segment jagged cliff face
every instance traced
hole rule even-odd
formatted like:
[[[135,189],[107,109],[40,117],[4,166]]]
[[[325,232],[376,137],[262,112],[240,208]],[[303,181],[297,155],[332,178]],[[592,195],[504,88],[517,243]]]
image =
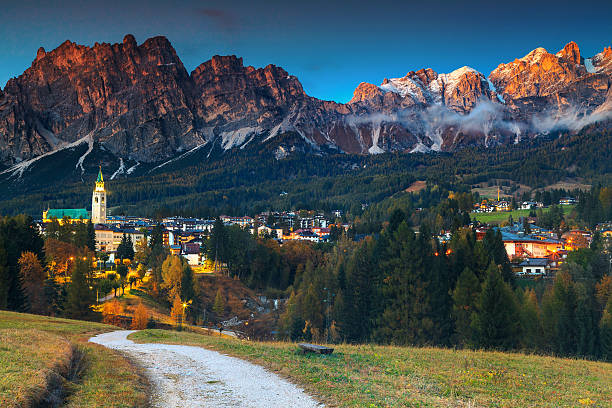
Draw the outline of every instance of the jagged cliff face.
[[[242,59],[234,56],[215,56],[188,74],[170,43],[163,37],[151,38],[138,46],[133,36],[129,35],[119,44],[98,44],[88,47],[66,42],[51,52],[39,49],[32,66],[0,90],[0,160],[5,164],[18,163],[81,141],[97,141],[117,156],[145,162],[157,162],[206,144],[226,149],[243,146],[254,140],[268,140],[283,132],[293,131],[301,135],[305,143],[315,149],[325,146],[344,152],[365,154],[398,151],[452,150],[471,144],[517,143],[522,138],[551,130],[560,124],[574,130],[591,120],[606,120],[612,107],[610,87],[612,71],[612,51],[609,47],[591,58],[583,58],[576,43],[570,43],[554,55],[539,47],[524,57],[499,66],[488,78],[471,68],[464,67],[447,74],[439,74],[429,68],[411,72],[400,78],[385,79],[380,86],[361,82],[348,105],[319,100],[307,95],[296,77],[273,65],[258,69],[243,65]],[[581,120],[567,121],[568,111]]]
[[[168,152],[191,147],[203,141],[194,127],[194,117],[191,110],[192,85],[189,76],[169,42],[164,37],[155,37],[138,46],[133,36],[128,35],[121,44],[97,44],[93,47],[86,47],[67,41],[51,52],[40,49],[31,67],[19,77],[9,81],[5,88],[4,104],[0,108],[0,141],[4,158],[27,159],[87,136],[99,140],[114,151],[133,152],[135,157],[145,160],[149,157],[163,157]]]
[[[584,59],[581,55],[577,43],[571,42],[556,54],[551,54],[543,48],[537,48],[524,57],[506,64],[501,64],[491,73],[489,78],[510,108],[516,111],[516,115],[524,117],[538,112],[555,110],[561,111],[578,106],[592,110],[602,104],[610,86],[610,75],[609,62],[612,58],[606,55],[605,51],[592,58]]]
[[[360,84],[355,91],[352,100],[348,103],[355,104],[364,104],[376,109],[389,110],[420,105],[427,106],[434,104],[443,105],[456,112],[467,113],[482,99],[491,100],[495,99],[495,94],[491,91],[485,76],[469,67],[463,67],[448,74],[438,74],[430,69],[423,69],[417,72],[411,71],[404,78],[385,79],[379,87],[366,83]]]

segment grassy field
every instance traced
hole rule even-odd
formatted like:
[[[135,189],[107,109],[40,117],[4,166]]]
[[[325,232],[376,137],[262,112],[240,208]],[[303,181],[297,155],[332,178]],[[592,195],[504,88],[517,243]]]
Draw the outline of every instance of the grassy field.
[[[73,408],[114,407],[126,407],[145,406],[147,401],[146,384],[138,370],[119,354],[97,345],[87,343],[87,339],[96,334],[117,329],[116,327],[103,324],[0,311],[0,407],[30,406],[32,404],[40,404],[40,398],[54,386],[61,386],[68,393],[64,406]]]
[[[498,224],[504,221],[507,221],[510,215],[511,215],[514,220],[518,221],[520,217],[528,217],[531,210],[522,210],[518,209],[520,210],[516,210],[505,212],[479,213],[474,213],[474,212],[470,214],[471,218],[483,223],[494,223]],[[561,206],[565,214],[569,214],[575,207],[575,205],[570,205],[566,206]],[[549,209],[544,207],[543,212],[546,213]]]
[[[457,407],[577,407],[581,406],[612,407],[612,364],[607,363],[507,353],[408,347],[338,345],[331,356],[303,355],[293,343],[260,343],[200,335],[192,333],[155,330],[147,330],[132,334],[130,338],[135,341],[183,344],[200,346],[255,362],[301,385],[329,406],[354,407]]]

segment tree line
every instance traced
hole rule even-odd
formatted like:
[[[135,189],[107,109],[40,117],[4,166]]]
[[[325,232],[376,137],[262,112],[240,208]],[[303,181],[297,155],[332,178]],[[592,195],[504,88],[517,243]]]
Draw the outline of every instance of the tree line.
[[[356,243],[348,240],[342,240],[318,262],[307,262],[303,273],[290,288],[291,295],[282,319],[282,331],[288,339],[342,342],[375,342],[387,344],[451,346],[509,350],[525,350],[569,356],[612,359],[612,283],[603,246],[598,243],[593,247],[573,252],[554,280],[537,291],[533,288],[523,288],[518,285],[505,251],[500,233],[490,229],[481,241],[477,240],[474,231],[468,228],[457,229],[448,245],[440,244],[425,225],[416,233],[398,212],[378,235]]]

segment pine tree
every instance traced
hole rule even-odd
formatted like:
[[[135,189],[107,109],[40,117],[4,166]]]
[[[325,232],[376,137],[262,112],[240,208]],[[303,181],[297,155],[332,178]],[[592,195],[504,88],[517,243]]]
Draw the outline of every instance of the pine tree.
[[[591,357],[597,355],[598,323],[596,313],[596,306],[593,293],[589,291],[583,283],[579,283],[575,285],[576,297],[576,309],[575,313],[576,325],[576,351],[577,355]]]
[[[536,350],[540,348],[542,340],[542,325],[541,316],[535,291],[532,289],[527,289],[521,296],[520,309],[522,334],[521,339],[521,345],[528,350]]]
[[[221,288],[219,288],[216,294],[213,305],[213,312],[218,316],[216,317],[220,317],[224,314],[225,308],[225,299]]]
[[[63,314],[67,294],[65,286],[60,285],[56,282],[54,274],[51,271],[45,281],[43,289],[45,298],[47,302],[45,314],[52,316],[59,316]]]
[[[406,222],[402,222],[389,241],[389,250],[386,256],[386,260],[381,266],[386,275],[382,277],[382,294],[386,299],[386,303],[379,319],[376,336],[380,341],[387,342],[391,341],[399,344],[424,344],[431,343],[435,331],[430,293],[430,275],[431,259],[433,251],[428,234],[420,233],[418,239]]]
[[[90,219],[87,223],[86,230],[87,236],[86,241],[86,245],[91,251],[95,251],[96,249],[96,238],[95,231],[93,223],[92,223]]]
[[[134,243],[133,243],[131,235],[128,235],[126,241],[125,254],[125,258],[131,260],[133,260],[135,256],[134,247]]]
[[[23,215],[4,218],[0,220],[0,247],[4,251],[0,250],[0,305],[6,301],[6,309],[17,311],[27,311],[28,306],[26,297],[23,290],[19,273],[19,268],[18,261],[23,251],[29,251],[34,253],[39,259],[43,259],[43,241],[39,234],[30,217]],[[2,270],[4,265],[6,265],[6,269]]]
[[[218,217],[215,221],[212,231],[207,243],[206,250],[207,258],[214,261],[216,270],[219,266],[219,264],[227,261],[227,248],[228,241],[226,228],[221,220]]]
[[[68,287],[67,298],[65,308],[65,316],[76,319],[85,319],[91,316],[90,306],[95,302],[95,298],[86,279],[88,272],[89,266],[88,262],[77,259],[74,269],[72,273],[71,282]]]
[[[10,270],[7,264],[7,255],[3,243],[4,240],[2,236],[0,236],[0,309],[8,309],[8,299],[9,291],[12,285],[12,278],[10,274]]]
[[[133,259],[134,257],[133,245],[130,238],[129,240],[125,232],[122,237],[121,241],[116,251],[116,257],[121,260],[128,259]]]
[[[554,322],[555,344],[556,346],[555,351],[563,355],[571,355],[576,353],[577,349],[576,320],[575,316],[577,304],[576,303],[576,296],[574,284],[569,273],[564,271],[557,275],[553,288],[553,294],[557,308],[556,318]]]
[[[487,276],[483,284],[476,307],[476,312],[473,317],[472,326],[475,337],[475,345],[486,348],[505,349],[514,348],[518,343],[520,332],[520,322],[515,297],[509,285],[503,280],[496,264],[492,263],[487,270]]]
[[[171,316],[179,328],[184,318],[184,310],[183,303],[178,295],[176,295],[173,300],[172,305],[171,312]]]
[[[485,250],[489,255],[489,259],[501,267],[500,271],[505,282],[509,283],[512,287],[515,283],[515,277],[503,243],[501,232],[500,230],[492,231],[494,230],[488,230],[482,242]]]
[[[470,344],[472,339],[472,327],[471,329],[472,316],[474,312],[480,290],[480,283],[477,277],[469,268],[465,268],[458,280],[452,295],[453,301],[453,313],[455,324],[456,335],[458,343],[465,346]]]
[[[432,339],[432,343],[443,346],[450,346],[454,332],[452,286],[450,281],[448,261],[446,257],[440,255],[446,252],[445,247],[441,246],[437,239],[432,239],[433,243],[433,252],[439,254],[439,256],[432,256],[430,251],[424,254],[430,266],[426,267],[429,271],[429,294],[431,305],[433,326]],[[430,236],[428,232],[422,229],[420,234],[426,234]]]
[[[351,303],[349,305],[345,300],[345,315],[343,323],[343,333],[346,337],[346,341],[353,341],[364,342],[369,336],[371,329],[372,311],[373,289],[372,277],[375,266],[372,257],[373,244],[369,241],[365,241],[357,250],[353,256],[347,267],[347,283],[346,291],[351,293],[350,299]]]
[[[612,296],[610,296],[607,303],[603,313],[599,324],[600,350],[601,351],[600,355],[603,360],[610,361],[612,362]]]
[[[179,256],[169,255],[162,265],[162,280],[163,278],[162,288],[167,289],[168,293],[168,300],[172,301],[176,296],[181,297],[181,289],[183,270],[183,265]]]

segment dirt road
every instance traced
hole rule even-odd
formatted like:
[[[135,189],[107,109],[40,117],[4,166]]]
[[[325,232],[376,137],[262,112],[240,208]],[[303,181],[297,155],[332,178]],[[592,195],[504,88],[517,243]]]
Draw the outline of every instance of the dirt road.
[[[137,344],[126,338],[132,331],[116,331],[92,337],[89,341],[114,349],[122,351],[144,368],[153,388],[151,405],[155,407],[163,408],[178,407],[238,407],[261,408],[284,407],[306,408],[323,406],[307,395],[297,386],[267,371],[261,367],[242,360],[198,347],[160,344]]]

